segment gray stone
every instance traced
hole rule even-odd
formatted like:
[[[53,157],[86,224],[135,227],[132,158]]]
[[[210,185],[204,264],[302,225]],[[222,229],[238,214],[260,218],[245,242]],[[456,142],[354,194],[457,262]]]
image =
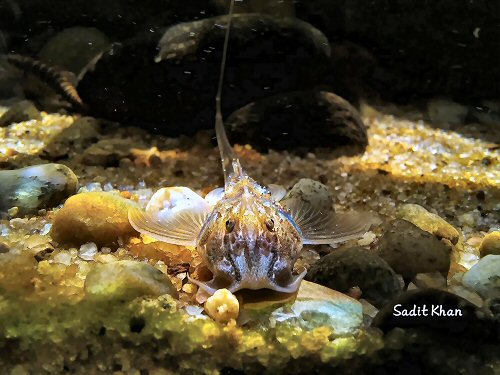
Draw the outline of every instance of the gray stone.
[[[43,155],[50,158],[55,159],[66,157],[72,153],[81,153],[85,147],[88,147],[91,142],[96,140],[98,135],[99,123],[93,117],[82,117],[75,120],[71,126],[65,129],[50,140],[48,144],[42,152]]]
[[[333,198],[327,186],[317,181],[307,178],[303,178],[298,181],[281,201],[284,206],[286,206],[287,199],[294,199],[299,198],[304,201],[310,203],[314,207],[328,211],[333,211]]]
[[[388,225],[378,245],[378,254],[391,265],[394,270],[405,277],[411,278],[420,273],[426,273],[438,271],[444,275],[447,275],[450,265],[450,259],[451,247],[441,240],[437,238],[432,234],[421,229],[406,220],[398,219]]]
[[[464,276],[462,280],[464,285],[474,290],[484,298],[500,298],[500,255],[487,255],[479,260]]]
[[[145,295],[149,295],[158,296],[168,294],[176,298],[177,296],[177,291],[167,276],[150,264],[131,260],[123,260],[102,264],[98,264],[89,272],[85,281],[85,290],[86,294],[89,298],[102,299],[131,299]]]
[[[322,258],[311,267],[306,276],[307,280],[315,282],[341,292],[348,292],[351,288],[356,286],[360,288],[362,293],[363,298],[378,307],[382,306],[390,300],[398,296],[402,291],[404,284],[402,278],[394,272],[387,262],[371,251],[358,247],[346,249],[334,251],[330,254]]]
[[[120,159],[130,156],[133,145],[130,140],[117,138],[115,139],[104,139],[86,149],[83,154],[83,162],[88,165],[110,166],[118,163]]]
[[[39,54],[39,59],[53,66],[64,68],[78,75],[90,61],[109,46],[110,42],[106,35],[105,35],[97,29],[92,27],[73,27],[61,31],[54,36],[44,45]]]
[[[5,212],[14,207],[18,207],[17,214],[22,215],[35,213],[40,209],[53,207],[59,204],[69,196],[75,193],[78,185],[78,179],[71,169],[64,165],[51,163],[26,167],[21,169],[0,171],[0,207],[0,212]]]
[[[37,108],[36,108],[34,104],[27,100],[23,100],[12,105],[0,118],[0,127],[4,127],[9,125],[15,123],[32,120],[37,120],[41,119],[41,115]]]

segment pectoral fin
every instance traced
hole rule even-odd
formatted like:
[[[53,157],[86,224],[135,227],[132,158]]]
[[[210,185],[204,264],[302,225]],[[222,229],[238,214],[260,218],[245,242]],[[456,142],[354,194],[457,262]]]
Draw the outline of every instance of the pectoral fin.
[[[271,194],[272,198],[275,200],[273,201],[279,201],[283,199],[286,194],[286,189],[281,185],[273,184],[269,184],[267,187],[267,188]]]
[[[304,244],[331,244],[340,242],[359,237],[369,229],[371,221],[368,215],[354,212],[338,213],[318,209],[310,203],[297,198],[298,199],[287,199],[282,205],[288,209],[290,215],[300,229]]]
[[[160,219],[152,213],[138,208],[134,208],[129,211],[129,220],[133,228],[139,232],[154,238],[160,241],[183,246],[196,246],[196,240],[209,213],[209,210],[188,208],[178,212],[165,219]]]

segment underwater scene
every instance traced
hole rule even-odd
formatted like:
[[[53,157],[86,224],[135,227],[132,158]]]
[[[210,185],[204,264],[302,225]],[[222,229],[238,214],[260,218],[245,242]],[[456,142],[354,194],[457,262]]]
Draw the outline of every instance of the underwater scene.
[[[500,1],[496,0],[185,0],[0,0],[0,374],[231,375],[276,374],[447,374],[500,375]]]

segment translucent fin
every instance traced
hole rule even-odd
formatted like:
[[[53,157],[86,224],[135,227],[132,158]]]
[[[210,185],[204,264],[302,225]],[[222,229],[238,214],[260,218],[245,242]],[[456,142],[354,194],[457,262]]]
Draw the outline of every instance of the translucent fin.
[[[284,207],[290,210],[290,215],[301,231],[303,242],[305,244],[331,244],[341,242],[358,237],[365,233],[369,228],[371,224],[371,219],[364,214],[354,212],[338,213],[322,211],[316,208],[308,202],[298,199],[291,199],[284,202]]]
[[[154,238],[160,241],[183,246],[196,246],[196,240],[209,213],[209,210],[200,210],[186,209],[178,212],[166,219],[162,220],[159,219],[151,213],[137,208],[134,208],[128,211],[129,220],[133,228],[139,232]]]
[[[204,198],[207,203],[211,206],[213,206],[221,200],[224,194],[224,188],[220,187],[222,188],[217,188],[209,192]]]
[[[267,187],[270,192],[272,197],[275,201],[279,201],[283,199],[286,194],[286,189],[281,185],[274,184],[271,184],[267,185]]]

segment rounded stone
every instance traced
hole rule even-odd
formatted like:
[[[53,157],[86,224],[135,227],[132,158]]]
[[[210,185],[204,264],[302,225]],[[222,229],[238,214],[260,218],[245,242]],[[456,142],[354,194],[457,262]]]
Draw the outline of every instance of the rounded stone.
[[[61,31],[51,38],[42,48],[39,54],[40,59],[48,64],[60,67],[78,75],[90,61],[109,46],[110,42],[106,35],[97,29],[92,27],[72,27]]]
[[[419,273],[427,273],[437,271],[447,276],[450,266],[450,259],[451,247],[428,232],[423,230],[406,220],[398,219],[388,225],[378,245],[378,255],[382,258],[398,273],[405,277],[412,278]]]
[[[500,231],[494,231],[487,234],[483,239],[480,245],[479,250],[482,257],[489,255],[500,255]]]
[[[398,210],[398,214],[399,218],[409,221],[421,229],[433,234],[439,238],[445,238],[449,240],[454,244],[458,243],[460,236],[459,231],[439,216],[428,211],[422,206],[415,204],[404,204]]]
[[[371,251],[358,247],[335,251],[322,258],[311,267],[306,275],[306,279],[339,291],[345,293],[350,289],[357,286],[361,289],[363,298],[378,307],[382,306],[390,300],[398,296],[402,291],[404,284],[402,278],[394,272],[387,262]]]
[[[25,121],[34,120],[41,120],[41,114],[33,103],[27,100],[22,100],[12,105],[0,118],[0,127],[4,127],[9,125],[13,123],[17,123]]]
[[[62,243],[69,243],[78,245],[93,242],[99,246],[110,245],[116,244],[119,238],[137,234],[130,224],[128,218],[128,211],[131,207],[135,207],[135,202],[129,200],[117,194],[106,192],[89,192],[76,195],[67,200],[63,208],[56,212],[50,234],[55,241]]]
[[[295,300],[277,309],[271,313],[271,319],[278,323],[290,321],[304,329],[311,330],[318,327],[327,326],[332,327],[336,335],[348,335],[356,333],[362,325],[363,321],[363,311],[362,304],[356,300],[339,292],[318,284],[306,281],[302,281]]]
[[[286,206],[287,199],[295,199],[299,198],[301,200],[311,204],[313,207],[327,211],[333,211],[333,197],[327,186],[317,181],[307,178],[302,178],[291,189],[282,200],[283,205]]]
[[[487,255],[480,259],[464,276],[462,280],[464,285],[474,290],[484,298],[500,298],[500,255]]]
[[[98,299],[131,299],[145,295],[149,295],[158,296],[168,294],[176,298],[178,295],[176,290],[172,283],[167,276],[150,264],[131,260],[123,260],[101,264],[97,264],[88,274],[85,281],[85,291],[87,296]]]
[[[59,204],[70,195],[75,193],[78,185],[78,179],[71,169],[64,165],[50,163],[20,168],[22,169],[0,171],[0,207],[0,211],[5,212],[14,207],[18,207],[17,215],[35,214],[39,209],[53,207]]]
[[[230,134],[231,140],[236,143],[249,144],[260,150],[277,149],[289,149],[290,146],[307,151],[316,147],[337,148],[344,146],[341,151],[346,154],[355,154],[363,151],[368,144],[368,140],[366,128],[357,110],[347,101],[335,94],[324,91],[293,91],[270,96],[253,102],[233,112],[226,121]]]

